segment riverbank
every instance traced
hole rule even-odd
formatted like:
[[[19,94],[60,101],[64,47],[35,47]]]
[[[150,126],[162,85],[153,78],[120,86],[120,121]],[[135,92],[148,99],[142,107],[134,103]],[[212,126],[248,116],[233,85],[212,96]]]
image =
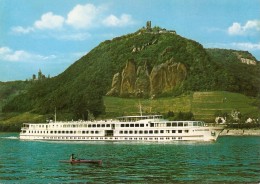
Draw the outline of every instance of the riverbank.
[[[220,136],[260,136],[260,129],[225,129],[221,132]]]

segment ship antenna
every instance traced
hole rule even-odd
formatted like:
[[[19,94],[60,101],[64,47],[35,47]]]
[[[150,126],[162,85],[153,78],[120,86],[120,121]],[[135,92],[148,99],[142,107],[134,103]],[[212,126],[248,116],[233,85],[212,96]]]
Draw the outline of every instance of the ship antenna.
[[[142,117],[142,107],[139,99],[139,106],[140,114]]]
[[[56,106],[55,108],[55,115],[54,113],[55,122],[56,124]]]

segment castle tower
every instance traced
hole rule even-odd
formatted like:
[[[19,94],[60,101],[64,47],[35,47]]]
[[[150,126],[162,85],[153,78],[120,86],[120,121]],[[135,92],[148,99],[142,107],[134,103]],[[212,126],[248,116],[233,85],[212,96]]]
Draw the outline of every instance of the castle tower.
[[[151,30],[151,21],[147,21],[146,24],[146,28],[147,30]]]
[[[42,73],[40,69],[39,68],[38,76],[38,80],[41,80],[42,78]]]

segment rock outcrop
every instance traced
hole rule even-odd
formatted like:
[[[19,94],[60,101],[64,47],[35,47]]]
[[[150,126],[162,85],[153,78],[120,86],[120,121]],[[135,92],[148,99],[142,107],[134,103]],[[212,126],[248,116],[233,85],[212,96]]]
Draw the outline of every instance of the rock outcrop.
[[[136,67],[133,60],[129,60],[126,65],[122,72],[121,77],[120,94],[120,96],[131,96],[135,93],[135,89],[136,73]]]
[[[108,91],[106,95],[111,96],[119,96],[120,92],[121,79],[121,75],[120,73],[116,73],[113,77],[111,88],[109,92]]]
[[[153,95],[158,95],[162,93],[166,93],[171,91],[178,85],[186,78],[187,72],[185,65],[180,63],[174,63],[172,59],[168,61],[166,61],[166,62],[154,67],[150,75],[150,79],[151,89],[150,94]]]
[[[111,88],[107,94],[108,96],[135,97],[149,97],[147,96],[153,97],[164,93],[168,93],[172,91],[184,81],[187,75],[187,70],[184,64],[180,63],[176,63],[172,58],[164,63],[153,67],[150,73],[149,73],[147,65],[136,67],[136,66],[133,60],[129,60],[121,73],[117,73],[114,75]]]
[[[135,96],[140,97],[149,96],[150,92],[150,78],[148,70],[146,63],[144,66],[139,66],[137,70],[137,75],[135,83]]]
[[[241,62],[249,65],[256,65],[256,61],[252,60],[253,59],[240,58]]]
[[[246,58],[243,57],[242,54],[241,54],[238,52],[234,52],[239,60],[243,63],[245,64],[252,65],[256,65],[257,63],[257,61],[252,59]]]

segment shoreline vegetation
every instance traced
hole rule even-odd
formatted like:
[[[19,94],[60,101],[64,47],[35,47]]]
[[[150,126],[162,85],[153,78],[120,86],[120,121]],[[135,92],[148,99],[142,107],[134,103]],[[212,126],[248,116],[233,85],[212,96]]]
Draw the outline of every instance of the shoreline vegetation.
[[[226,128],[228,129],[224,129],[221,133],[220,136],[260,136],[260,129],[234,129]]]
[[[140,103],[142,106],[142,113],[147,114],[154,113],[164,115],[165,119],[172,120],[188,120],[193,119],[203,121],[209,124],[215,124],[213,125],[223,124],[220,117],[226,117],[226,130],[230,129],[231,131],[224,131],[223,134],[228,135],[260,135],[260,131],[257,133],[253,131],[251,134],[248,130],[260,130],[260,123],[258,121],[259,114],[258,99],[253,97],[249,97],[240,94],[223,91],[208,91],[206,92],[193,92],[175,97],[164,97],[153,99],[137,99],[113,97],[104,96],[103,99],[106,113],[100,116],[96,117],[98,119],[109,119],[126,115],[135,115],[139,114]],[[0,132],[19,132],[22,125],[22,123],[38,123],[46,122],[46,120],[54,119],[54,115],[55,109],[54,111],[46,114],[39,114],[32,112],[0,113]],[[57,121],[65,121],[73,119],[71,113],[58,110],[57,113]],[[94,115],[90,113],[87,116],[88,119],[95,119]],[[234,130],[242,130],[240,131],[232,131]],[[217,121],[216,117],[220,118]]]

